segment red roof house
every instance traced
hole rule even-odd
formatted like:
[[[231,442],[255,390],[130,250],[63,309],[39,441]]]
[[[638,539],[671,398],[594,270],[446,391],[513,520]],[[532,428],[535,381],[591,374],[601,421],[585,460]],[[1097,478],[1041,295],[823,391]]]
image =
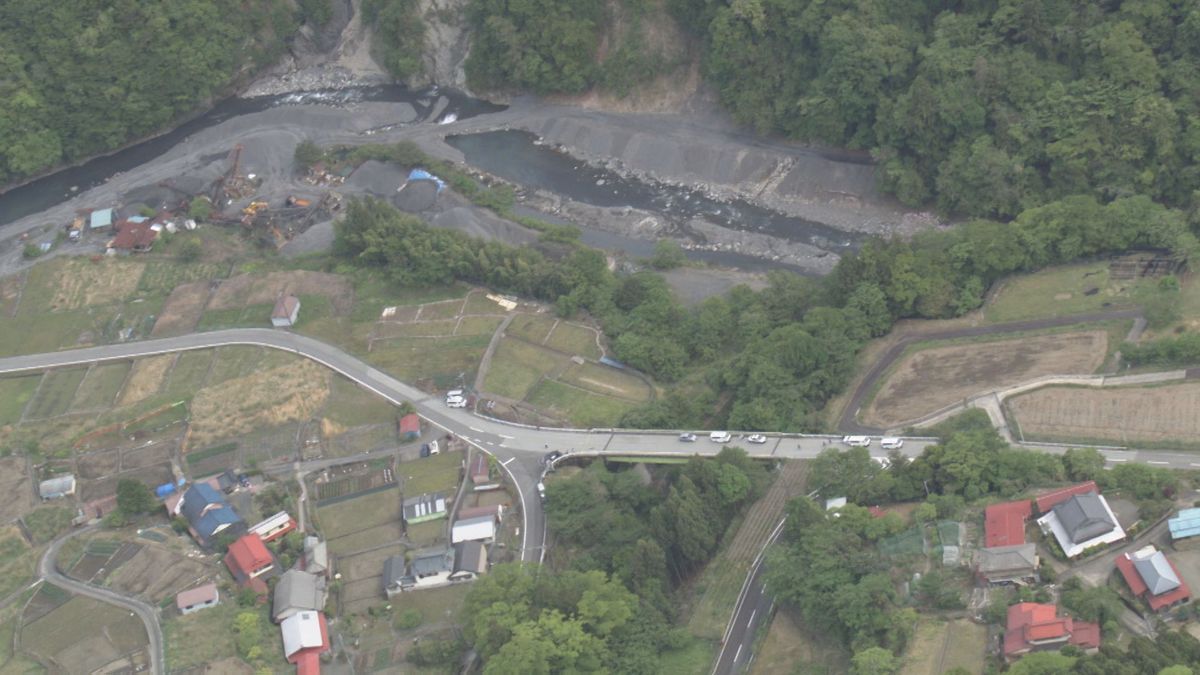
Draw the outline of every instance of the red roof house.
[[[122,220],[117,226],[118,228],[115,238],[108,244],[109,248],[129,251],[142,252],[150,250],[159,232],[153,228],[153,223],[144,219]]]
[[[1124,553],[1117,556],[1116,565],[1134,595],[1143,598],[1150,606],[1152,610],[1158,612],[1190,601],[1190,590],[1173,563],[1160,551],[1151,545],[1132,553]]]
[[[420,435],[420,417],[415,413],[411,413],[400,418],[398,424],[398,429],[401,439],[406,440],[416,440]]]
[[[1059,489],[1043,495],[1036,499],[1036,505],[1038,513],[1048,513],[1053,507],[1075,495],[1080,495],[1092,492],[1099,494],[1099,489],[1094,481],[1089,481],[1073,486]]]
[[[1003,652],[1006,659],[1011,661],[1033,651],[1056,650],[1068,644],[1074,645],[1085,651],[1098,649],[1100,642],[1100,628],[1098,624],[1073,620],[1069,617],[1059,616],[1056,605],[1024,602],[1009,607],[1006,631],[1003,638]]]
[[[230,545],[224,561],[237,582],[244,585],[271,570],[274,561],[259,535],[255,533],[250,533],[243,536]]]
[[[988,506],[985,510],[985,548],[1018,545],[1025,543],[1025,522],[1031,515],[1032,506],[1030,500],[1020,500]]]

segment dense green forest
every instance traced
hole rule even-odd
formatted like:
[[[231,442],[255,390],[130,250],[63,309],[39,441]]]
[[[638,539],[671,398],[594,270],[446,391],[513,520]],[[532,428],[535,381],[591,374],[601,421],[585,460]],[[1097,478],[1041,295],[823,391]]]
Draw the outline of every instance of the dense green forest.
[[[134,138],[162,129],[224,89],[238,73],[274,62],[304,15],[310,15],[329,3],[306,1],[303,15],[292,10],[286,0],[267,0],[247,3],[236,0],[167,0],[149,3],[132,0],[73,0],[69,2],[46,2],[42,0],[6,0],[0,3],[0,183],[16,180],[57,165],[113,149]]]
[[[597,461],[573,477],[551,482],[547,487],[547,515],[555,540],[548,569],[514,565],[498,566],[476,583],[468,595],[463,612],[466,638],[485,660],[485,674],[515,674],[563,672],[604,672],[653,675],[664,671],[659,655],[685,646],[691,639],[677,626],[677,588],[709,560],[733,517],[762,494],[769,479],[764,467],[738,450],[727,448],[714,459],[693,458],[685,465],[656,470],[650,481],[631,466],[613,470]]]
[[[372,44],[374,58],[397,79],[403,80],[421,71],[421,51],[424,45],[425,27],[418,11],[417,0],[364,0],[362,4],[363,19],[374,27],[375,35]]]

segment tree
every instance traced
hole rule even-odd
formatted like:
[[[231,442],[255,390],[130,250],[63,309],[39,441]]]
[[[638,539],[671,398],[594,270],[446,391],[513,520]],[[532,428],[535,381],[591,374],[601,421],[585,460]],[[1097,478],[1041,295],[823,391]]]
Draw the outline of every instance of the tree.
[[[297,168],[303,171],[308,169],[315,164],[323,160],[325,156],[325,152],[315,143],[310,140],[306,139],[297,144],[294,151],[294,162]]]
[[[197,237],[188,237],[179,244],[177,251],[177,257],[182,262],[188,263],[197,261],[203,253],[203,247],[200,241]]]
[[[1070,448],[1063,454],[1062,461],[1068,477],[1074,481],[1082,481],[1095,480],[1101,476],[1106,463],[1104,456],[1097,450],[1093,448]]]
[[[654,254],[650,262],[653,267],[660,270],[667,270],[676,268],[686,263],[686,256],[678,243],[670,239],[661,239],[656,242],[655,247]]]
[[[153,493],[143,482],[133,479],[120,479],[117,485],[117,505],[119,510],[128,516],[144,514],[154,509],[157,503]]]
[[[888,650],[881,647],[871,647],[854,654],[851,663],[851,675],[893,675],[898,672],[902,664],[900,660]]]
[[[1071,666],[1076,662],[1077,658],[1051,651],[1031,653],[1023,657],[1009,668],[1007,672],[1010,675],[1058,675],[1070,671]]]
[[[234,625],[235,641],[238,654],[247,661],[256,661],[262,658],[262,648],[260,644],[262,637],[262,629],[260,617],[258,611],[249,610],[239,612],[235,618]]]
[[[188,214],[189,218],[199,221],[206,221],[210,218],[213,207],[212,203],[206,196],[200,196],[191,200],[188,210]]]

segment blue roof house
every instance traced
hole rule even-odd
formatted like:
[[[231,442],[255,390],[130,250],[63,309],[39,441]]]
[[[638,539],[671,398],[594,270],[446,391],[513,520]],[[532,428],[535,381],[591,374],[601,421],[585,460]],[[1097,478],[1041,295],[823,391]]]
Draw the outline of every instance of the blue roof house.
[[[1172,541],[1177,547],[1182,540],[1200,541],[1197,537],[1200,533],[1200,508],[1188,508],[1180,511],[1176,516],[1169,519],[1168,525]]]
[[[240,516],[229,506],[222,493],[206,483],[195,483],[184,493],[181,513],[188,522],[191,532],[201,546],[207,548],[212,544],[212,540],[217,534],[227,533],[235,536],[245,531],[246,527]]]
[[[95,230],[98,229],[103,229],[111,227],[113,220],[113,209],[108,208],[91,211],[89,223],[89,229]]]

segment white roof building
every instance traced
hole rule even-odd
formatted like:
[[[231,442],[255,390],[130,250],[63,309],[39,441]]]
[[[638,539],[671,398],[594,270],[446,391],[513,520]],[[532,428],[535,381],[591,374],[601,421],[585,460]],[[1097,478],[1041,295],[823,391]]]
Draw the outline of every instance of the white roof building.
[[[283,620],[280,625],[284,644],[285,655],[289,658],[301,650],[311,648],[319,648],[323,646],[323,639],[321,630],[319,613],[314,611],[305,611],[293,615]]]
[[[1113,543],[1125,538],[1126,534],[1103,496],[1093,492],[1075,495],[1054,506],[1052,510],[1036,520],[1043,533],[1053,535],[1068,558],[1076,557],[1088,549]]]
[[[467,541],[482,541],[489,542],[494,539],[496,530],[495,518],[491,516],[478,517],[461,520],[454,523],[451,534],[451,543],[455,544]]]
[[[67,474],[42,481],[39,485],[39,494],[42,499],[55,499],[67,496],[74,495],[76,490],[76,480],[74,474]]]

